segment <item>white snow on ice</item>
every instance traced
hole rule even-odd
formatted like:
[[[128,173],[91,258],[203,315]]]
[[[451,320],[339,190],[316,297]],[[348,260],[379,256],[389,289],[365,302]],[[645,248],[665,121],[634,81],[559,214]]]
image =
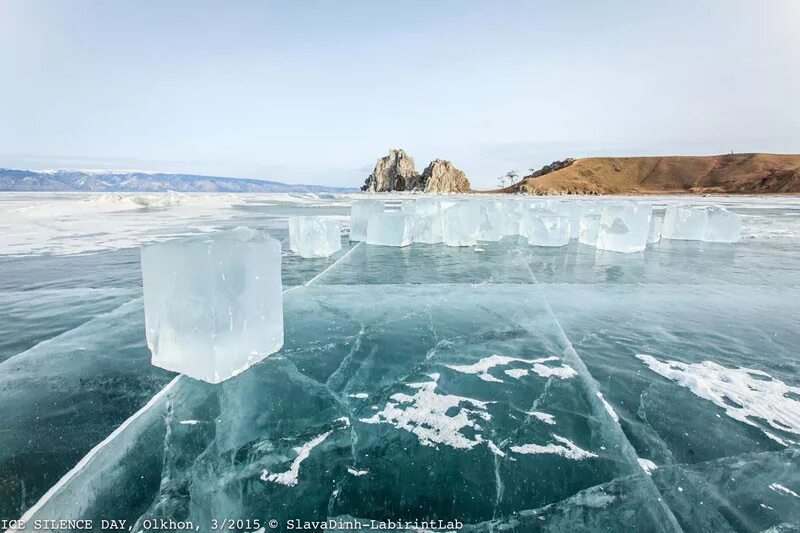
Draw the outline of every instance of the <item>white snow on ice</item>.
[[[573,369],[566,365],[555,367],[545,365],[544,363],[560,360],[553,356],[535,359],[528,359],[494,354],[488,357],[483,358],[471,365],[444,365],[449,368],[461,373],[477,375],[481,380],[489,382],[503,383],[503,381],[489,373],[490,369],[501,366],[506,366],[511,363],[518,362],[529,365],[530,369],[521,368],[504,370],[505,374],[513,378],[518,379],[527,375],[532,371],[542,377],[549,377],[554,376],[561,379],[568,379],[578,375]]]
[[[642,458],[638,458],[638,462],[640,466],[648,475],[652,475],[652,471],[656,470],[658,468],[657,464],[650,460]]]
[[[555,417],[552,415],[547,413],[535,411],[529,411],[531,412],[526,412],[526,414],[535,418],[547,424],[551,425],[555,425]]]
[[[440,375],[436,373],[430,375],[431,381],[406,384],[417,391],[413,395],[398,393],[392,395],[383,409],[369,418],[362,418],[361,422],[372,424],[384,423],[415,434],[422,445],[434,447],[440,444],[459,449],[470,449],[482,442],[480,420],[487,421],[491,418],[485,407],[490,403],[456,395],[440,394],[436,392]],[[475,431],[475,437],[471,439],[460,432],[465,428],[470,428]],[[458,410],[454,416],[449,416],[445,413],[452,409]]]
[[[267,481],[280,484],[287,486],[295,486],[298,481],[299,471],[301,463],[310,456],[311,451],[325,440],[333,431],[327,431],[301,446],[293,449],[298,455],[292,462],[289,470],[281,473],[271,473],[264,469],[260,477],[261,481]]]
[[[651,370],[687,388],[696,395],[712,402],[721,408],[732,418],[758,428],[773,437],[753,419],[763,420],[775,429],[800,435],[800,402],[789,395],[800,396],[800,387],[792,387],[760,370],[745,368],[727,368],[711,361],[705,361],[698,363],[685,363],[677,361],[660,361],[649,355],[637,354],[637,358],[644,362]]]
[[[562,444],[550,443],[544,446],[536,444],[526,444],[519,446],[511,446],[511,450],[516,453],[523,454],[552,454],[561,455],[569,459],[576,460],[581,460],[598,456],[597,455],[581,448],[568,439],[555,434],[551,436]]]

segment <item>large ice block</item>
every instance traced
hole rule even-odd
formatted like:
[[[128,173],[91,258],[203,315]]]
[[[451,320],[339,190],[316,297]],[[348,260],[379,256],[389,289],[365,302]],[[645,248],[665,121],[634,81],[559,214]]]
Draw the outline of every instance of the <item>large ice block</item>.
[[[500,207],[499,202],[493,199],[484,199],[479,202],[481,212],[477,240],[484,241],[499,241],[506,235],[504,214]]]
[[[579,243],[590,246],[596,246],[599,233],[601,215],[598,213],[589,213],[580,217],[579,222]]]
[[[443,226],[441,200],[434,198],[424,198],[409,202],[404,202],[401,211],[414,216],[414,242],[430,244],[443,243]]]
[[[665,214],[653,212],[651,218],[647,242],[649,244],[657,243],[661,240],[664,220]]]
[[[555,206],[556,213],[561,216],[565,217],[569,220],[570,226],[570,239],[579,239],[580,233],[580,221],[582,213],[583,205],[576,201],[563,201]]]
[[[720,206],[711,206],[707,208],[707,218],[708,216],[706,231],[703,240],[710,242],[723,242],[732,243],[738,241],[741,233],[741,220],[739,215],[730,212]]]
[[[374,214],[369,218],[366,239],[366,243],[371,245],[392,246],[401,247],[410,245],[413,241],[413,235],[414,217],[400,211],[384,212]]]
[[[646,247],[650,226],[651,206],[635,204],[617,204],[604,206],[601,216],[597,244],[597,249],[625,253],[644,251]]]
[[[681,205],[676,206],[669,206],[666,211],[665,218],[662,230],[662,237],[666,239],[685,240],[703,240],[706,233],[708,222],[708,211],[703,207],[696,207]]]
[[[148,245],[142,248],[141,255],[147,344],[151,351],[153,365],[211,383],[221,382],[241,372],[284,346],[280,242],[265,234],[242,226],[231,230]]]
[[[367,236],[367,228],[369,219],[372,215],[384,212],[384,206],[382,201],[376,200],[360,200],[353,203],[351,208],[350,227],[350,241],[365,241]]]
[[[289,228],[290,238],[290,250],[304,258],[327,257],[341,250],[341,232],[337,221],[328,217],[316,216],[295,216],[290,218]]]
[[[504,234],[510,236],[519,235],[520,231],[520,225],[522,214],[522,202],[516,199],[503,199],[498,201],[499,206],[504,220]]]
[[[443,237],[444,243],[448,246],[472,246],[477,244],[477,240],[481,217],[481,209],[479,203],[474,201],[460,201],[446,209],[443,214]]]
[[[529,213],[523,220],[524,230],[529,244],[534,246],[553,247],[558,247],[568,245],[570,238],[570,223],[568,218],[563,216],[544,214]]]

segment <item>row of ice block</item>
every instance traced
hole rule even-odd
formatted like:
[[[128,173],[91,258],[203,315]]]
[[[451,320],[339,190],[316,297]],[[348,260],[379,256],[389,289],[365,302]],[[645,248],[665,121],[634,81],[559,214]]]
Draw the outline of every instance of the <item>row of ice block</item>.
[[[572,239],[599,249],[626,253],[644,250],[647,244],[658,242],[661,238],[718,242],[737,242],[741,228],[740,217],[720,207],[670,206],[664,210],[654,210],[650,204],[633,202],[561,202],[553,200],[481,199],[451,199],[425,198],[403,202],[399,211],[386,211],[381,200],[364,200],[355,202],[351,212],[351,241],[362,241],[374,245],[403,247],[415,242],[431,244],[442,243],[449,246],[474,246],[479,241],[497,241],[506,236],[521,235],[533,246],[564,246]]]
[[[281,243],[263,233],[242,227],[227,231],[144,246],[141,254],[147,342],[155,365],[213,383],[230,378],[283,347]],[[738,240],[741,224],[738,216],[718,207],[670,206],[664,214],[654,213],[650,205],[633,203],[560,205],[542,202],[486,200],[442,200],[432,198],[406,202],[396,211],[384,211],[381,201],[357,202],[353,207],[351,239],[384,246],[406,246],[413,242],[442,243],[451,246],[469,246],[481,241],[495,241],[509,235],[521,235],[534,246],[563,246],[576,237],[582,244],[619,252],[637,252],[661,238],[730,242]],[[342,248],[338,222],[326,217],[298,217],[290,219],[290,248],[303,258],[329,255]]]

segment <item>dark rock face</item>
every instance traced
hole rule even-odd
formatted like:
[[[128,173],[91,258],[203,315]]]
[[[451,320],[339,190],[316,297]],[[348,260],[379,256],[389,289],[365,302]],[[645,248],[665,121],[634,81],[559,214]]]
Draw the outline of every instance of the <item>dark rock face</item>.
[[[456,168],[451,162],[437,159],[430,163],[423,172],[421,180],[424,185],[424,192],[429,193],[465,193],[471,190],[469,181],[464,172]]]
[[[392,149],[387,156],[379,158],[372,173],[366,180],[361,190],[371,192],[379,192],[420,190],[420,175],[415,171],[413,159],[403,149]]]

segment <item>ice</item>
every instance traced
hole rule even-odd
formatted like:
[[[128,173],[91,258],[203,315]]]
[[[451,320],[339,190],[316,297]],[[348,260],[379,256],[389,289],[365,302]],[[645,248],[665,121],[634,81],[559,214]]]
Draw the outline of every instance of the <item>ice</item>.
[[[470,365],[446,365],[451,369],[461,373],[477,375],[481,380],[489,382],[503,383],[503,380],[496,377],[489,373],[490,369],[500,366],[506,366],[512,363],[520,363],[531,368],[517,368],[503,371],[507,375],[516,379],[526,376],[533,372],[542,377],[556,377],[562,379],[567,379],[577,376],[572,368],[566,365],[550,366],[543,364],[548,362],[559,361],[558,357],[551,356],[533,359],[529,359],[495,354],[481,359],[477,363]]]
[[[570,239],[579,239],[580,235],[580,222],[584,207],[583,204],[575,201],[565,201],[560,203],[556,207],[556,213],[567,218],[570,224]]]
[[[637,357],[653,371],[687,388],[696,395],[712,402],[725,411],[727,415],[736,420],[757,427],[770,436],[776,431],[790,433],[800,436],[800,387],[794,387],[772,377],[764,371],[748,368],[728,368],[711,361],[705,361],[691,364],[673,360],[661,361],[652,356],[638,353]]]
[[[549,214],[545,211],[529,210],[524,213],[521,225],[520,233],[527,238],[529,244],[534,246],[553,247],[565,246],[569,243],[571,231],[569,219],[565,217]]]
[[[301,446],[293,448],[297,455],[291,464],[289,469],[283,472],[277,473],[270,473],[267,469],[263,470],[260,478],[262,481],[280,484],[291,487],[297,485],[301,463],[307,459],[313,449],[323,443],[330,435],[333,431],[327,431]]]
[[[337,516],[458,517],[466,523],[464,531],[682,530],[652,510],[669,506],[685,530],[729,530],[731,517],[747,531],[775,530],[800,520],[797,498],[780,487],[800,493],[796,426],[798,278],[796,248],[800,218],[784,197],[691,198],[698,207],[718,203],[741,215],[746,244],[718,246],[673,241],[638,254],[595,253],[583,246],[533,250],[516,238],[478,244],[484,253],[444,246],[358,247],[339,262],[284,258],[284,283],[296,286],[333,264],[319,284],[286,292],[285,349],[223,384],[212,385],[182,376],[164,407],[135,419],[128,430],[147,422],[144,438],[111,441],[29,518],[120,516],[133,524],[146,518],[191,519],[198,525],[228,516],[324,519]],[[15,321],[32,321],[29,339],[0,366],[4,387],[0,394],[5,489],[0,488],[1,518],[18,516],[165,383],[151,378],[170,374],[149,364],[141,304],[93,321],[94,304],[66,320],[65,306],[88,289],[111,283],[139,294],[138,250],[107,250],[100,254],[2,259],[0,289],[25,302],[23,292],[38,293],[35,307],[0,306],[0,320],[11,337]],[[364,196],[354,193],[334,202],[307,196],[304,208],[248,198],[225,210],[235,218],[222,223],[228,228],[245,222],[285,233],[287,216],[305,214],[346,218],[351,203]],[[180,229],[150,223],[151,210],[143,210],[140,235],[158,240],[177,231],[209,231],[181,218]],[[633,355],[645,351],[664,364],[675,361],[689,366],[677,380],[652,371]],[[510,212],[532,203],[540,210],[556,209],[573,198],[541,199],[518,195],[499,203]],[[389,201],[405,213],[421,218],[417,195],[393,195]],[[47,241],[47,250],[83,249],[74,237]],[[81,283],[55,299],[40,291],[65,288],[64,281]],[[489,199],[475,195],[445,197],[447,203]],[[111,242],[117,234],[86,238],[87,243]],[[121,292],[96,308],[100,312],[128,293]],[[186,396],[185,384],[200,388],[206,395]],[[734,371],[744,368],[765,372],[744,378]],[[41,405],[59,405],[59,409],[41,418]],[[634,200],[666,205],[676,198]],[[701,364],[711,360],[726,370],[718,372]],[[604,198],[591,205],[619,203],[619,198]],[[583,216],[592,208],[579,199]],[[464,439],[471,447],[449,446]]]
[[[482,241],[499,241],[507,234],[505,214],[501,208],[498,201],[491,199],[480,200],[481,215],[478,233],[477,240]]]
[[[414,238],[413,230],[414,226],[414,217],[399,211],[384,212],[371,215],[369,219],[367,231],[366,243],[370,245],[375,245],[401,247],[408,246],[413,242]]]
[[[589,213],[580,217],[579,236],[579,243],[589,246],[596,246],[599,233],[601,217],[600,213]]]
[[[626,253],[643,251],[646,247],[650,224],[651,207],[647,205],[635,204],[606,205],[602,212],[597,242],[597,249]]]
[[[504,199],[496,200],[500,210],[503,222],[503,230],[505,236],[511,236],[518,235],[520,231],[520,226],[522,210],[522,202],[516,199]]]
[[[304,258],[329,257],[341,249],[341,235],[339,224],[335,219],[319,216],[294,216],[289,219],[290,249],[297,254]]]
[[[664,221],[665,213],[661,212],[653,212],[650,221],[650,226],[647,239],[647,244],[653,244],[658,242],[661,240]]]
[[[479,433],[472,438],[463,433],[463,429],[481,430],[480,422],[492,419],[486,410],[488,403],[466,397],[436,392],[440,374],[432,372],[426,381],[405,384],[414,394],[396,393],[390,397],[383,409],[368,418],[360,419],[363,424],[389,424],[401,430],[407,431],[415,435],[423,446],[435,447],[440,444],[457,449],[470,449],[482,442]]]
[[[590,458],[596,458],[597,454],[585,450],[579,447],[568,439],[553,433],[552,437],[559,443],[549,443],[545,445],[532,444],[532,443],[514,446],[509,447],[514,452],[520,454],[551,454],[562,455],[568,459],[577,460],[582,460]]]
[[[241,372],[281,348],[283,344],[283,323],[280,243],[263,233],[244,227],[236,229],[149,245],[142,248],[141,257],[147,341],[154,365],[212,383],[221,382]]]
[[[402,206],[401,211],[414,217],[414,242],[430,244],[437,244],[443,242],[443,231],[442,204],[440,200],[433,198],[424,198],[413,201],[404,202]]]
[[[444,226],[443,237],[444,243],[448,246],[458,247],[459,246],[473,246],[477,244],[479,229],[481,221],[481,207],[479,203],[475,201],[461,201],[449,207],[447,207],[443,214]]]
[[[696,207],[681,205],[676,206],[669,206],[666,211],[662,232],[662,237],[666,239],[681,240],[701,240],[705,237],[708,224],[708,211],[703,207]]]
[[[378,200],[360,200],[353,203],[351,208],[350,223],[350,241],[365,241],[367,238],[367,232],[369,220],[373,215],[384,212],[384,206],[382,201]]]
[[[736,214],[729,212],[725,208],[718,206],[711,206],[707,208],[708,223],[703,240],[710,242],[721,242],[732,243],[738,241],[741,233],[741,218]]]

